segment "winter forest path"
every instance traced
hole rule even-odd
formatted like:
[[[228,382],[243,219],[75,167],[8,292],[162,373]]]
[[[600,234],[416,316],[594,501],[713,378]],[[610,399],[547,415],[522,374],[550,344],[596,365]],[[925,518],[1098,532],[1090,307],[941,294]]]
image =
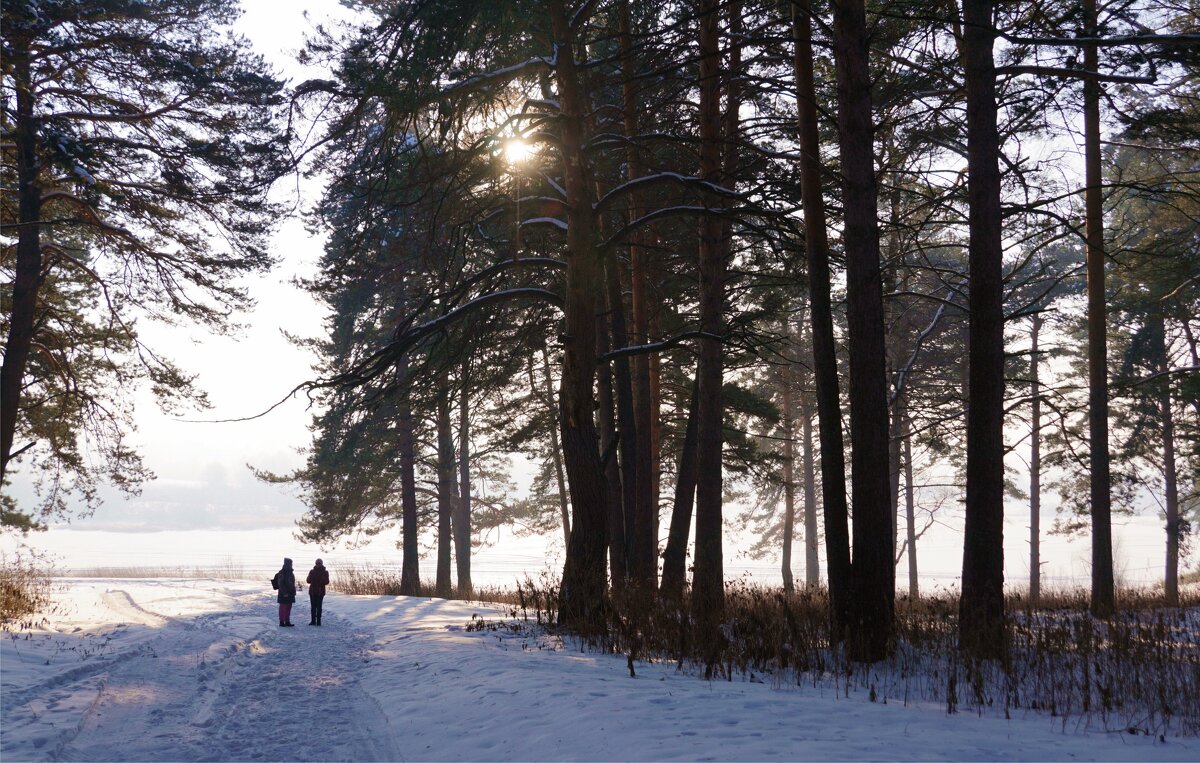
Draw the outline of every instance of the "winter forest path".
[[[115,582],[97,593],[100,605],[121,622],[88,647],[65,647],[50,662],[66,662],[78,652],[84,660],[22,692],[4,692],[2,705],[6,735],[3,758],[78,761],[154,760],[219,761],[244,760],[386,761],[402,759],[380,706],[362,688],[358,680],[372,639],[371,631],[341,616],[326,614],[320,628],[308,626],[307,597],[302,593],[293,611],[294,629],[277,626],[272,595],[257,593],[232,596],[227,608],[190,617],[166,614],[171,602],[141,602]],[[8,745],[17,726],[43,727],[28,749]]]
[[[310,627],[307,597],[302,593],[293,613],[294,628],[278,628],[273,594],[265,581],[75,579],[61,583],[58,607],[39,628],[0,635],[0,761],[126,761],[631,760],[1200,760],[1196,738],[1156,741],[1038,714],[946,714],[944,706],[904,704],[898,696],[871,702],[864,692],[745,676],[706,682],[668,662],[636,662],[632,678],[625,657],[585,650],[533,629],[520,632],[502,624],[507,613],[485,604],[405,597],[329,595],[321,627]]]

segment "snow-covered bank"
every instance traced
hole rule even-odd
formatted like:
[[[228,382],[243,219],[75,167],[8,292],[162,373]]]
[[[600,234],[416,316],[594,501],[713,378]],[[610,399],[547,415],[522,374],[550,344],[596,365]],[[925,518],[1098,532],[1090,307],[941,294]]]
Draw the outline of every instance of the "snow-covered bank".
[[[948,717],[942,708],[873,704],[860,692],[847,697],[809,687],[781,688],[746,681],[708,682],[677,672],[671,664],[636,664],[638,678],[630,678],[625,659],[558,648],[553,641],[469,628],[474,614],[493,619],[499,614],[487,606],[441,600],[329,596],[322,628],[307,627],[307,603],[302,595],[293,618],[298,628],[277,628],[272,594],[265,586],[206,580],[76,580],[66,582],[47,630],[11,634],[0,642],[0,757],[4,760],[848,760],[905,759],[986,760],[1194,760],[1200,757],[1200,739],[1151,739],[1081,730],[1074,724],[1032,713],[1008,719],[959,713]]]

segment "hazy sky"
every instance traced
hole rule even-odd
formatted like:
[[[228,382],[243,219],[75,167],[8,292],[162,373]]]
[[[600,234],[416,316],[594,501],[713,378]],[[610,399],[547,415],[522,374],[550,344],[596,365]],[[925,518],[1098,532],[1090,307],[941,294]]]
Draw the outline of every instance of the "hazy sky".
[[[266,417],[250,422],[218,424],[187,423],[160,413],[147,389],[137,393],[135,445],[159,479],[146,484],[141,497],[126,501],[116,490],[104,489],[105,504],[82,525],[89,529],[242,528],[290,525],[305,509],[283,489],[257,482],[245,464],[283,472],[304,462],[296,449],[308,443],[306,398],[289,401]],[[321,307],[289,282],[298,275],[311,273],[324,241],[308,234],[296,216],[280,225],[271,245],[280,263],[271,273],[243,280],[257,300],[255,311],[235,318],[246,328],[232,337],[213,337],[195,329],[155,326],[143,321],[139,327],[148,344],[175,360],[183,368],[198,375],[199,386],[207,392],[214,408],[185,418],[219,419],[240,417],[263,411],[311,375],[309,354],[289,344],[282,331],[309,337],[321,332]],[[283,76],[295,83],[323,73],[297,65],[295,55],[314,24],[350,16],[337,2],[310,0],[244,0],[246,12],[236,27]],[[292,177],[281,182],[276,191],[280,199],[312,198],[320,188]],[[11,489],[21,503],[33,500],[29,482],[19,473]]]

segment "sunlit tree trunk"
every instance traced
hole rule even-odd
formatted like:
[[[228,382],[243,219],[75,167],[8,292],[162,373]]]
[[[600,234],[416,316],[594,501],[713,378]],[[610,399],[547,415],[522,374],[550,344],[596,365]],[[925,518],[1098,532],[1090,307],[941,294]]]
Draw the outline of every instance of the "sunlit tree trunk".
[[[819,543],[816,498],[815,473],[815,466],[812,423],[813,413],[809,404],[805,401],[801,405],[804,484],[804,508],[806,563],[806,586],[810,588],[818,586],[820,582],[820,568],[818,548]]]
[[[836,353],[830,292],[830,271],[825,208],[822,190],[822,166],[819,153],[818,108],[814,87],[811,8],[807,0],[800,0],[793,4],[794,63],[797,99],[802,197],[809,290],[817,412],[820,443],[823,511],[824,515],[827,574],[831,605],[832,637],[839,642],[843,639],[848,622],[851,593],[851,561],[849,545],[848,511],[845,487],[845,466]]]
[[[602,362],[598,368],[597,380],[598,402],[596,417],[606,484],[607,513],[608,521],[609,564],[612,586],[621,587],[628,583],[629,575],[626,530],[627,524],[623,504],[623,493],[621,489],[621,477],[617,454],[617,428],[614,414],[615,404],[613,376],[610,364]],[[607,332],[602,326],[598,332],[598,354],[605,355],[610,348]]]
[[[1041,462],[1040,431],[1041,427],[1041,410],[1039,334],[1043,318],[1036,312],[1032,317],[1030,332],[1031,344],[1030,360],[1031,410],[1030,483],[1030,571],[1029,594],[1031,606],[1036,607],[1040,601],[1040,566]]]
[[[1115,606],[1115,593],[1111,529],[1110,458],[1108,444],[1108,396],[1105,269],[1102,182],[1099,109],[1101,86],[1095,79],[1084,79],[1085,203],[1088,309],[1087,313],[1088,341],[1090,483],[1092,538],[1092,589],[1091,608],[1094,615],[1103,617],[1112,613]],[[1099,35],[1096,0],[1083,0],[1085,35],[1093,38]],[[1097,45],[1084,45],[1084,70],[1094,73],[1099,71]]]
[[[399,455],[401,478],[402,527],[402,566],[400,595],[418,595],[420,586],[417,506],[415,476],[415,443],[411,405],[404,386],[408,375],[408,355],[401,355],[397,362],[398,389],[402,390],[397,405],[398,409]]]
[[[550,424],[549,429],[549,436],[551,444],[551,457],[557,484],[561,518],[561,524],[564,540],[564,548],[569,545],[570,533],[570,508],[558,433],[560,428],[557,405],[553,387],[553,380],[547,347],[543,344],[541,350],[542,372],[542,390]],[[531,358],[529,369],[530,384],[534,394],[539,394]]]
[[[557,53],[555,71],[561,110],[559,121],[563,175],[568,213],[564,354],[559,403],[562,444],[573,514],[560,594],[560,618],[562,623],[586,630],[602,629],[606,592],[606,560],[608,547],[606,491],[592,409],[596,362],[596,297],[603,285],[603,266],[595,242],[594,198],[583,149],[587,138],[585,128],[586,110],[575,61],[575,40],[562,0],[548,0],[553,37]]]
[[[635,579],[642,585],[649,587],[656,585],[658,568],[657,499],[654,493],[654,475],[652,431],[652,409],[649,355],[639,354],[632,359],[632,391],[636,439],[634,446],[636,460],[633,510],[634,539],[631,545]],[[622,64],[622,90],[623,118],[626,137],[630,139],[626,155],[627,178],[632,181],[643,174],[640,157],[633,138],[638,135],[638,116],[640,112],[634,81],[636,74],[628,0],[621,0],[618,7],[619,23],[619,41]],[[647,260],[650,253],[642,243],[641,233],[634,233],[629,246],[632,318],[633,326],[631,337],[633,344],[645,344],[648,340],[647,277]],[[631,222],[642,214],[637,193],[631,195],[629,216]]]
[[[697,477],[698,384],[694,382],[692,386],[683,443],[678,462],[673,507],[666,546],[663,555],[663,567],[660,590],[663,597],[679,601],[686,583],[686,560]]]
[[[470,371],[470,358],[462,362],[459,410],[459,451],[458,455],[459,475],[459,488],[458,499],[455,505],[453,528],[458,589],[460,596],[467,596],[474,590],[471,575],[472,530],[471,523],[470,441],[470,389],[469,385]]]
[[[1174,432],[1175,428],[1172,408],[1168,357],[1166,339],[1166,326],[1161,307],[1153,317],[1156,324],[1153,333],[1156,341],[1157,373],[1161,375],[1161,390],[1160,399],[1166,523],[1166,555],[1164,588],[1166,603],[1170,606],[1179,606],[1179,583],[1178,578],[1179,550],[1182,531],[1177,483]]]
[[[692,609],[698,635],[710,665],[720,638],[717,628],[724,605],[722,529],[723,361],[725,287],[729,250],[729,227],[716,214],[706,214],[701,223],[699,254],[699,324],[705,335],[698,340],[698,478],[697,483],[695,560],[692,587]],[[720,3],[715,0],[703,0],[699,13],[699,89],[700,177],[717,185],[728,182],[723,164],[725,141],[736,141],[738,91],[735,74],[740,64],[740,49],[734,25],[740,23],[739,3],[733,2],[729,5],[731,62],[723,78],[720,53]],[[720,89],[723,79],[729,84],[724,121],[720,101]],[[711,193],[704,193],[706,208],[718,207],[723,202]]]
[[[445,376],[439,379],[436,400],[436,417],[437,449],[436,462],[438,525],[437,538],[436,595],[443,598],[451,597],[453,590],[452,577],[452,518],[455,488],[455,467],[456,463],[453,443],[449,388]]]
[[[649,371],[650,419],[651,495],[652,515],[655,521],[655,538],[660,537],[659,514],[659,504],[661,479],[662,431],[661,408],[661,356],[658,352],[648,356]],[[648,338],[662,336],[657,320],[658,312],[653,312],[649,319],[649,331]],[[660,305],[660,300],[656,300],[653,304]]]
[[[962,59],[964,63],[967,107],[969,230],[969,349],[967,435],[966,508],[959,631],[961,648],[978,656],[995,657],[1003,652],[1003,418],[1004,362],[1002,293],[1002,256],[999,154],[995,76],[993,54],[992,2],[988,0],[966,0],[963,5]]]
[[[792,550],[795,514],[794,437],[793,375],[790,363],[780,374],[782,405],[781,433],[783,437],[783,455],[782,472],[785,501],[781,561],[781,569],[784,590],[790,593],[795,589],[792,572]]]
[[[13,39],[6,68],[11,67],[16,104],[15,123],[4,127],[15,148],[18,207],[18,226],[11,310],[2,366],[0,366],[0,484],[4,481],[14,446],[16,426],[25,371],[34,336],[38,294],[43,279],[40,227],[41,190],[37,152],[37,122],[33,117],[34,99],[31,88],[29,52],[27,45]]]
[[[843,185],[846,267],[852,461],[851,478],[853,509],[853,603],[850,654],[855,661],[873,662],[886,657],[890,650],[893,625],[895,567],[892,548],[892,521],[889,506],[888,462],[889,430],[876,181],[874,166],[874,132],[865,8],[863,0],[845,0],[833,3],[833,44],[838,80],[838,126]]]
[[[915,499],[913,473],[911,431],[911,423],[906,409],[902,418],[903,425],[904,461],[906,503],[905,508],[907,539],[909,589],[910,600],[915,603],[919,597],[918,566],[916,542],[917,536],[915,521]]]

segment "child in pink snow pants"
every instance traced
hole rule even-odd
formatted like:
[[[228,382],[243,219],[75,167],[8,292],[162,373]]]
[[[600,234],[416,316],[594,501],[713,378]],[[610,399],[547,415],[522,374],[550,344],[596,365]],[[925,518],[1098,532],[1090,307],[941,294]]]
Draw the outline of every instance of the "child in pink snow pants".
[[[296,598],[296,583],[292,559],[284,557],[282,569],[274,577],[272,581],[273,585],[278,591],[277,599],[279,606],[279,626],[284,627],[292,627],[293,625],[290,621],[291,610]]]

